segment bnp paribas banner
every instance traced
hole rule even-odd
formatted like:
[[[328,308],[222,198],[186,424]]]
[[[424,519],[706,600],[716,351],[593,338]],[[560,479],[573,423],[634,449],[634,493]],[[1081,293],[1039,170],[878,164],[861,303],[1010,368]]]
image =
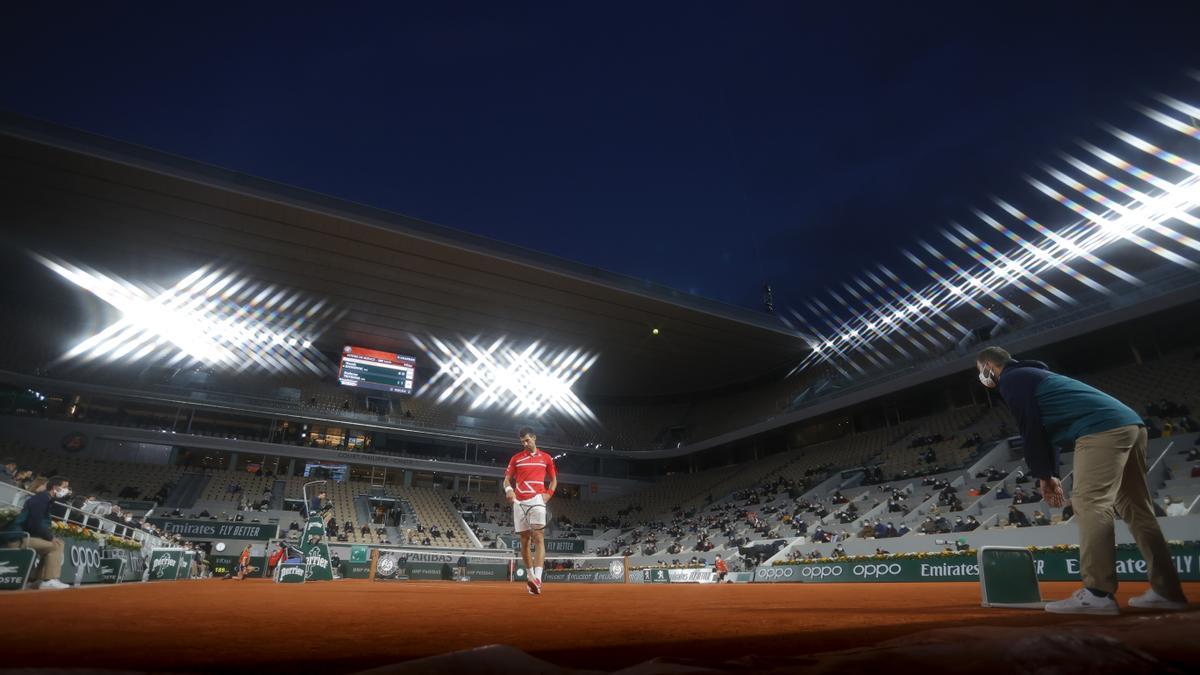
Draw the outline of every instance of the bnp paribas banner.
[[[278,524],[235,522],[227,522],[208,520],[197,520],[151,517],[149,522],[161,528],[166,532],[179,535],[190,540],[267,540],[276,538],[278,533]]]
[[[754,582],[783,583],[970,581],[979,581],[977,556],[968,554],[945,556],[935,554],[931,557],[837,562],[817,562],[757,567],[754,573]],[[1035,568],[1040,581],[1078,581],[1080,577],[1078,550],[1041,549],[1033,551]],[[1189,542],[1182,545],[1171,545],[1171,554],[1182,581],[1200,581],[1200,542]],[[1146,580],[1147,564],[1136,549],[1119,548],[1117,552],[1117,573],[1120,580]]]

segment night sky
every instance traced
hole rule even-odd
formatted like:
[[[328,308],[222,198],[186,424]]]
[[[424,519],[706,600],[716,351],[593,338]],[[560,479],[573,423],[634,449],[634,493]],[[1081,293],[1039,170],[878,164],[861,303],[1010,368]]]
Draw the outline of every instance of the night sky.
[[[0,32],[0,108],[496,238],[730,303],[759,307],[763,281],[772,282],[778,303],[786,306],[874,261],[900,261],[895,247],[940,227],[991,194],[1008,194],[1025,172],[1101,122],[1126,117],[1130,101],[1157,90],[1173,91],[1187,69],[1200,67],[1200,3],[910,3],[838,3],[838,12],[799,2],[709,3],[440,3],[323,6],[261,3],[55,4],[6,9]]]

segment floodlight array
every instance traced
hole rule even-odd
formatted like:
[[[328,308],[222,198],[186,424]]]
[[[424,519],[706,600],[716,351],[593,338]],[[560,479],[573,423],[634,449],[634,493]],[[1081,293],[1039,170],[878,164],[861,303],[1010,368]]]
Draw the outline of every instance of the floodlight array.
[[[48,269],[117,309],[122,315],[116,322],[75,345],[60,357],[60,362],[147,362],[172,367],[203,365],[239,372],[254,369],[278,373],[324,373],[329,369],[324,358],[312,345],[323,328],[339,316],[338,310],[324,301],[287,288],[255,281],[247,275],[211,266],[200,267],[169,288],[136,284],[109,273],[35,254],[35,258]]]
[[[1200,271],[1200,241],[1195,237],[1200,226],[1200,167],[1194,159],[1200,156],[1200,108],[1168,96],[1157,96],[1154,107],[1143,105],[1136,107],[1147,118],[1198,143],[1183,142],[1189,158],[1164,149],[1132,133],[1110,126],[1102,127],[1131,159],[1080,140],[1081,153],[1059,153],[1064,166],[1041,165],[1042,175],[1024,177],[1037,193],[1071,211],[1071,222],[1056,229],[1037,221],[1005,200],[992,198],[993,207],[973,210],[981,224],[1012,244],[1003,251],[960,223],[952,223],[939,233],[948,245],[944,250],[924,240],[902,254],[932,281],[917,291],[881,264],[841,285],[854,299],[853,305],[834,289],[826,291],[845,311],[834,312],[817,296],[790,312],[813,350],[791,372],[826,363],[847,377],[892,363],[891,355],[942,354],[969,334],[962,322],[977,313],[993,325],[1032,317],[1023,306],[1030,299],[1035,307],[1058,309],[1078,303],[1078,294],[1059,287],[1051,280],[1062,274],[1096,293],[1113,295],[1115,281],[1138,286],[1140,279],[1101,256],[1105,248],[1121,242],[1134,245],[1173,265]]]
[[[579,349],[555,349],[536,341],[521,345],[506,338],[497,338],[486,344],[465,337],[451,343],[433,336],[425,340],[414,336],[414,340],[437,366],[438,372],[422,386],[417,396],[433,395],[438,403],[470,400],[469,409],[495,409],[514,416],[540,417],[552,410],[580,422],[596,422],[595,416],[571,389],[597,360],[598,355]]]

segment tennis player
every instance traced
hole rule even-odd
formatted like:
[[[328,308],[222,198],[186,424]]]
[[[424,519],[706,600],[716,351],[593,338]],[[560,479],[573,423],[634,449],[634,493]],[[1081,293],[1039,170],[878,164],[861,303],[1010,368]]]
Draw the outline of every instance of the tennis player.
[[[507,500],[513,505],[514,528],[521,538],[521,552],[527,574],[527,589],[532,596],[541,594],[544,559],[544,542],[543,531],[547,522],[547,505],[557,486],[556,470],[552,457],[536,447],[536,434],[530,427],[523,427],[517,433],[523,448],[510,459],[503,482]],[[531,544],[536,549],[531,556]]]

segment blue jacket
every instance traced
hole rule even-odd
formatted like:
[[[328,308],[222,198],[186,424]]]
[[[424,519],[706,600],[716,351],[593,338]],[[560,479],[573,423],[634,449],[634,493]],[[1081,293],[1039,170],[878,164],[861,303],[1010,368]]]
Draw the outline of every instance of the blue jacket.
[[[999,378],[998,390],[1016,420],[1024,445],[1024,456],[1032,477],[1043,478],[1058,475],[1060,448],[1073,446],[1080,437],[1129,425],[1140,425],[1144,423],[1138,414],[1114,398],[1088,385],[1068,377],[1051,372],[1044,363],[1037,361],[1016,361],[1005,366]]]
[[[51,521],[49,509],[51,497],[48,491],[43,491],[33,495],[26,500],[20,513],[13,523],[14,530],[27,532],[29,536],[53,541],[54,537],[50,530]]]

